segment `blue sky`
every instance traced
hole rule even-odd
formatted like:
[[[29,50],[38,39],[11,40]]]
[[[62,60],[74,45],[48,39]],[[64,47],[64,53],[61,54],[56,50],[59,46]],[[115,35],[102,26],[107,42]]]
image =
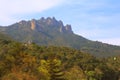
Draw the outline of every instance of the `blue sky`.
[[[116,45],[120,45],[120,0],[8,0],[0,0],[0,25],[8,25],[12,24],[21,20],[27,20],[34,19],[32,18],[38,19],[42,17],[52,17],[54,16],[57,20],[61,20],[65,23],[63,24],[71,24],[73,29],[74,33],[81,35],[91,40],[97,41],[101,41],[105,43],[108,43]]]

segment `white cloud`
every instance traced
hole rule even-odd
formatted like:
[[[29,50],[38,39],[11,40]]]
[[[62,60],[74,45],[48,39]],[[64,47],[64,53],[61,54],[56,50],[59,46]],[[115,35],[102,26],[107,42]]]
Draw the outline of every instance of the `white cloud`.
[[[120,38],[108,38],[106,39],[99,39],[99,41],[110,44],[116,45],[120,46]]]
[[[1,15],[0,18],[0,26],[2,26],[11,25],[9,24],[17,21],[17,20],[7,15],[1,14],[0,15]]]
[[[119,37],[120,31],[119,32],[120,28],[119,24],[120,26],[119,20],[120,14],[116,14],[108,15],[104,16],[106,15],[91,15],[87,13],[81,16],[80,17],[81,21],[78,23],[80,23],[79,26],[77,25],[79,27],[76,27],[76,30],[75,30],[77,34],[81,35],[91,40],[95,40],[100,41],[102,42],[111,44],[116,45],[120,45],[120,35]]]
[[[5,24],[9,23],[8,24],[16,20],[12,17],[15,15],[22,15],[35,13],[44,11],[45,10],[49,9],[62,3],[64,1],[62,0],[0,0],[0,8],[1,12],[0,10],[0,16],[3,16],[1,17],[0,18],[0,22],[3,22],[2,24],[7,23]],[[3,21],[7,21],[5,22]]]
[[[17,14],[15,13],[19,14],[24,13],[22,14],[26,13],[35,12],[40,12],[44,10],[48,9],[59,4],[62,0],[9,0],[11,1],[5,0],[1,0],[0,3],[0,10],[1,8],[2,12],[12,14]]]

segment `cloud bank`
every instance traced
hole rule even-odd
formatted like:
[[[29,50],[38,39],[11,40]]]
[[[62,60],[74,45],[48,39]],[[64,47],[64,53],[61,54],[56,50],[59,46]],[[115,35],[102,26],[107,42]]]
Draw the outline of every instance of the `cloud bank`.
[[[0,23],[1,21],[0,25],[7,25],[13,22],[17,21],[16,18],[12,17],[15,15],[19,16],[20,15],[25,15],[29,14],[27,15],[34,13],[39,13],[46,10],[61,4],[63,1],[64,0],[8,0],[10,1],[6,0],[0,0],[0,11],[1,9],[0,14]]]

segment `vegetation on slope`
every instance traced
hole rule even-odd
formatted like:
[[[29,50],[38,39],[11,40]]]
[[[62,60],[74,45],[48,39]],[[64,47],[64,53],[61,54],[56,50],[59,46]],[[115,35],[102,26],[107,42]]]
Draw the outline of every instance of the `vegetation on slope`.
[[[112,57],[104,59],[98,59],[94,57],[89,54],[81,52],[81,51],[70,48],[65,47],[43,46],[39,46],[35,44],[31,43],[21,43],[12,41],[0,40],[0,80],[119,80],[120,76],[120,58],[119,56],[115,57]]]
[[[0,39],[8,40],[12,40],[13,39],[8,36],[8,35],[1,33],[0,34]]]

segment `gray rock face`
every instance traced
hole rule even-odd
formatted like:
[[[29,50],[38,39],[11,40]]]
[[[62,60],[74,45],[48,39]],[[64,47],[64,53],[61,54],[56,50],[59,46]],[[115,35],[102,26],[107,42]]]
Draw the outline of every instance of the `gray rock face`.
[[[66,31],[70,33],[73,33],[71,26],[72,25],[68,25],[68,23],[65,27]]]
[[[45,25],[51,27],[51,28],[56,27],[58,29],[60,29],[58,30],[62,33],[73,33],[71,26],[72,25],[68,25],[68,23],[65,27],[62,21],[61,20],[57,21],[54,17],[52,18],[49,17],[45,19],[43,16],[40,20],[37,20],[33,19],[29,22],[31,22],[31,30],[35,30],[45,32],[43,31],[45,27]]]

